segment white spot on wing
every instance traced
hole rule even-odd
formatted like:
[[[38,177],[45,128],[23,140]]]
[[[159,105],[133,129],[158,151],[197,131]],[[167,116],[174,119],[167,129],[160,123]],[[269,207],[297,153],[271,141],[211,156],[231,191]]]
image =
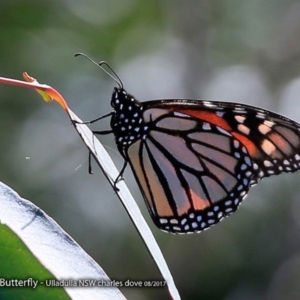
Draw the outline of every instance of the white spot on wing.
[[[209,107],[215,107],[215,104],[213,102],[207,101],[203,101],[204,106]]]
[[[174,116],[183,117],[188,117],[188,118],[191,116],[178,112],[174,112]]]
[[[169,220],[161,218],[160,221],[161,224],[165,224],[169,222],[167,221]]]
[[[275,125],[275,123],[271,121],[266,120],[265,122],[264,120],[264,124],[267,126],[271,127]]]
[[[265,113],[261,112],[257,112],[256,117],[259,118],[265,118],[266,117]]]
[[[243,116],[238,115],[236,116],[235,117],[236,121],[240,123],[243,123],[246,118],[247,117]]]
[[[272,167],[273,165],[273,163],[269,161],[265,160],[264,163],[265,166],[268,167]]]
[[[222,133],[226,135],[231,136],[231,134],[225,130],[218,126],[215,127]]]
[[[209,123],[205,122],[204,122],[202,127],[204,131],[205,130],[211,130],[211,127]]]
[[[238,148],[240,143],[238,142],[240,141],[234,140],[234,147],[237,148]]]
[[[247,155],[244,159],[247,165],[251,166],[251,160]]]
[[[224,113],[225,112],[219,111],[217,111],[216,114],[217,116],[222,117],[223,117]]]
[[[265,135],[271,131],[272,129],[265,124],[261,124],[258,126],[258,130],[264,135]]]
[[[246,135],[249,135],[250,131],[250,128],[242,124],[239,124],[238,126],[238,130]]]
[[[264,152],[268,155],[271,155],[276,149],[273,143],[272,144],[269,140],[265,139],[262,144],[261,147]]]

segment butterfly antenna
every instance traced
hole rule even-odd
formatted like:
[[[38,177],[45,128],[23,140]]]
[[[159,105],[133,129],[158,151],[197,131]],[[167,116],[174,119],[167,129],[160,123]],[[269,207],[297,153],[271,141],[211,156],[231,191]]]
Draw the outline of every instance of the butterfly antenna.
[[[120,78],[116,73],[109,65],[107,62],[103,61],[102,61],[99,63],[98,63],[85,54],[83,53],[77,53],[73,56],[77,57],[78,56],[83,56],[99,67],[109,76],[118,84],[121,89],[123,89],[123,84]],[[106,69],[101,66],[104,65],[111,71],[111,73],[106,70]]]

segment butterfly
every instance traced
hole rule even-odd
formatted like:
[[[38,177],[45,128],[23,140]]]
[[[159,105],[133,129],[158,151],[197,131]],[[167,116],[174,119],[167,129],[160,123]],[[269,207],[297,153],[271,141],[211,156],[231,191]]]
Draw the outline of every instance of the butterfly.
[[[179,99],[140,102],[125,90],[121,81],[117,81],[120,86],[114,88],[111,100],[112,112],[88,123],[92,123],[104,117],[110,117],[111,130],[93,132],[97,134],[113,133],[117,147],[124,160],[124,165],[118,178],[120,179],[127,165],[129,164],[143,196],[150,214],[157,227],[164,231],[175,233],[192,233],[201,231],[209,228],[236,211],[242,201],[247,195],[251,186],[255,185],[259,179],[286,172],[294,172],[300,169],[300,124],[276,113],[249,105],[225,102]]]

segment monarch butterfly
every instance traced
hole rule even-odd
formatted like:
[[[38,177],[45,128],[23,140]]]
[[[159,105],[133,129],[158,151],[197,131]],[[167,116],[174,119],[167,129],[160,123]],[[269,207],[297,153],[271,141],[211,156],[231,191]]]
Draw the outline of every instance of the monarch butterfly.
[[[300,169],[300,125],[292,120],[273,112],[252,106],[237,103],[179,99],[140,102],[126,92],[118,76],[118,87],[114,88],[111,100],[112,112],[87,123],[92,123],[105,117],[111,117],[111,130],[93,132],[97,134],[114,133],[117,147],[125,162],[118,178],[120,178],[129,162],[154,223],[162,230],[173,233],[193,233],[207,229],[235,211],[248,193],[250,187],[260,179],[284,172],[294,172]]]

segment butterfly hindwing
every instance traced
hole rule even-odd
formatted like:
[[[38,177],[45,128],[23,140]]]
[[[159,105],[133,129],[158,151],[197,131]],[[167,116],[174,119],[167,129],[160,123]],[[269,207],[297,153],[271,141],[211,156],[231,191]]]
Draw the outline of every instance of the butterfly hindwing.
[[[248,191],[253,173],[252,162],[246,148],[228,132],[217,126],[182,113],[174,112],[156,108],[145,111],[144,118],[150,129],[145,140],[139,140],[128,148],[128,158],[136,178],[147,201],[150,212],[157,226],[164,230],[172,232],[195,232],[203,230],[217,223],[225,216],[234,212]]]

